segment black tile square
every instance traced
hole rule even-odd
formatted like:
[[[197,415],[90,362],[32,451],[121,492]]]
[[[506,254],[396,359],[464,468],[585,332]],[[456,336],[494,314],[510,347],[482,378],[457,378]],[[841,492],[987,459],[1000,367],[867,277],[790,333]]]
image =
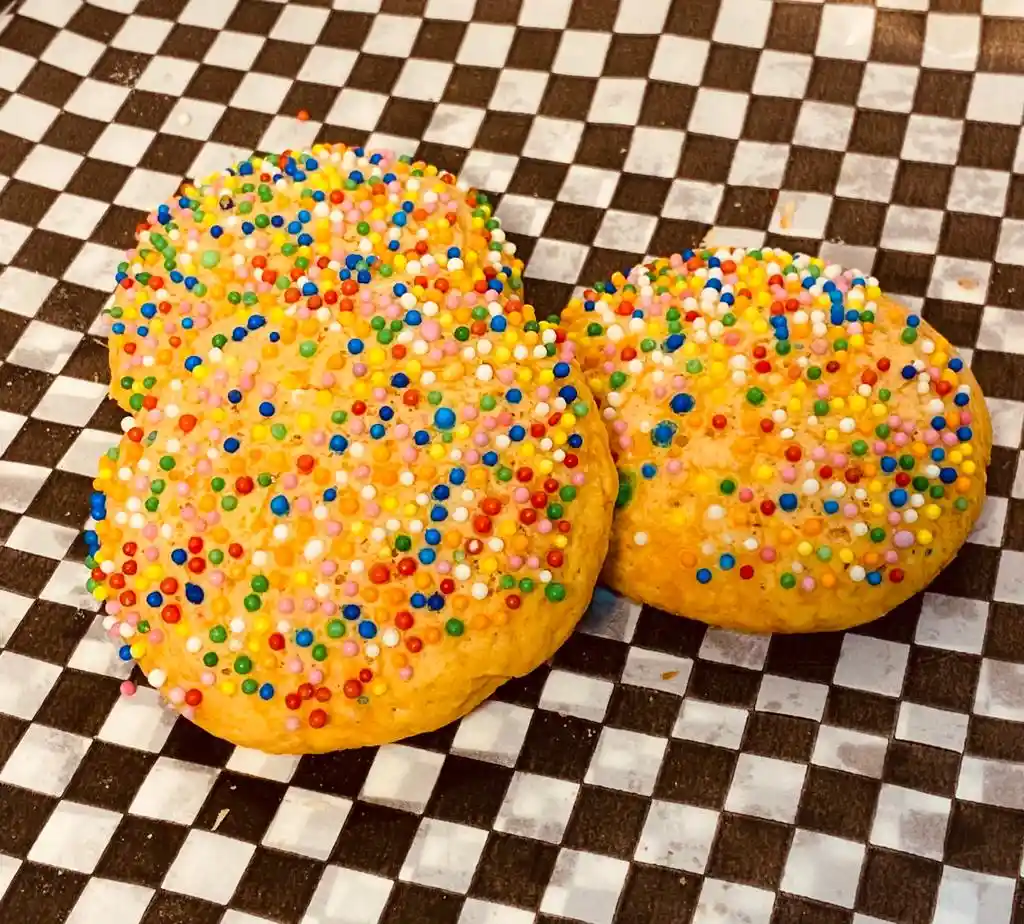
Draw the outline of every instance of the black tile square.
[[[635,853],[650,804],[648,799],[629,793],[584,785],[580,789],[563,841],[564,846],[630,860]]]
[[[127,812],[150,769],[156,761],[156,755],[99,740],[94,740],[82,760],[65,793],[66,799],[122,813]]]
[[[120,696],[119,681],[115,678],[72,669],[64,669],[34,719],[38,722],[86,737],[93,737],[99,732],[107,718],[111,709]]]
[[[517,768],[524,771],[578,781],[584,776],[597,743],[600,727],[596,724],[580,718],[562,715],[544,710],[539,710],[533,715],[518,761]]]
[[[492,831],[488,836],[469,894],[477,898],[534,910],[538,908],[554,867],[559,851],[556,845]]]
[[[299,924],[323,874],[324,866],[315,860],[258,846],[245,873],[238,885],[230,906],[259,917],[265,917],[282,924]]]
[[[88,880],[88,876],[81,873],[25,861],[15,874],[0,904],[0,920],[14,922],[58,922],[66,920]]]
[[[445,761],[434,787],[426,812],[430,816],[456,823],[484,828],[491,827],[500,808],[513,773],[511,769],[455,755],[449,755]]]
[[[259,842],[265,834],[279,807],[287,789],[285,784],[227,771],[223,771],[217,778],[195,822],[195,826],[244,841]]]
[[[669,742],[654,792],[655,798],[691,804],[713,809],[721,809],[727,796],[737,758],[736,752],[704,743],[674,739]]]
[[[390,878],[396,877],[401,869],[420,823],[419,816],[375,804],[356,802],[348,816],[343,830],[329,861],[355,869]]]
[[[142,817],[126,815],[121,821],[95,871],[97,876],[130,882],[152,888],[158,888],[175,859],[189,830],[184,826]]]

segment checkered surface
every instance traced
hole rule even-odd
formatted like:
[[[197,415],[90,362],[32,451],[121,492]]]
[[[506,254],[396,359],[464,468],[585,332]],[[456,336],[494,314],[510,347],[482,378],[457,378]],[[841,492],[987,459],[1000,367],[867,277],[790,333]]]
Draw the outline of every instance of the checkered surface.
[[[753,0],[26,0],[0,24],[0,921],[51,924],[504,924],[1022,924],[1024,815],[1024,320],[1024,1],[1014,0],[879,0],[877,6]],[[675,251],[699,240],[807,248],[875,273],[967,352],[991,403],[997,435],[986,511],[969,545],[932,588],[883,620],[847,635],[767,639],[707,630],[599,592],[585,623],[554,660],[458,724],[397,746],[311,758],[276,758],[234,748],[161,711],[151,690],[119,699],[126,669],[100,631],[79,541],[95,459],[119,431],[121,415],[108,399],[101,309],[136,221],[180,183],[256,149],[299,147],[320,138],[413,149],[489,190],[528,262],[529,296],[544,310],[556,309],[575,288],[648,253]]]

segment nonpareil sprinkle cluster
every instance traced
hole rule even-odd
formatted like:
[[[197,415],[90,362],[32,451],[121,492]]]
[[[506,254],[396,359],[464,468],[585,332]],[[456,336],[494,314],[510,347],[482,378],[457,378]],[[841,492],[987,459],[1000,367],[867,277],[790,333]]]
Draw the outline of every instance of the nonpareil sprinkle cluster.
[[[122,380],[132,410],[121,443],[101,458],[91,509],[89,590],[106,606],[105,624],[125,661],[138,660],[171,703],[193,716],[210,691],[283,705],[285,729],[323,728],[337,711],[336,698],[363,705],[412,679],[428,651],[507,625],[530,600],[558,606],[568,593],[560,577],[569,557],[576,502],[585,481],[579,421],[593,410],[571,381],[579,372],[557,356],[557,332],[543,331],[519,296],[519,267],[485,205],[453,187],[453,177],[422,165],[327,145],[308,154],[249,160],[159,209],[139,234],[139,248],[119,270],[114,343],[149,373]],[[188,657],[167,672],[161,654],[184,649]]]
[[[970,385],[962,380],[963,364],[940,338],[922,333],[921,318],[885,300],[875,279],[808,256],[775,250],[691,250],[616,275],[571,302],[558,322],[564,357],[579,357],[608,427],[620,475],[619,507],[638,503],[646,484],[668,479],[681,502],[669,515],[683,549],[679,561],[702,584],[751,579],[806,593],[825,591],[850,582],[870,587],[903,581],[907,561],[928,551],[943,518],[966,513],[973,480],[983,474],[974,458]],[[651,537],[640,529],[630,539],[643,546]]]

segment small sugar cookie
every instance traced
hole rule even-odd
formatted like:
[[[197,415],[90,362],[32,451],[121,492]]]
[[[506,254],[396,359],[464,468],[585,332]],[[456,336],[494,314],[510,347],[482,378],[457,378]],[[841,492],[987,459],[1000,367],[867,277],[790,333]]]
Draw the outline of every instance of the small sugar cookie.
[[[877,618],[926,586],[957,552],[981,511],[992,441],[991,424],[978,384],[953,347],[925,321],[883,295],[876,279],[811,257],[774,250],[714,249],[658,259],[587,291],[564,310],[559,323],[564,357],[578,357],[602,409],[620,475],[615,526],[604,577],[618,592],[669,611],[725,627],[754,631],[797,632],[841,629]]]

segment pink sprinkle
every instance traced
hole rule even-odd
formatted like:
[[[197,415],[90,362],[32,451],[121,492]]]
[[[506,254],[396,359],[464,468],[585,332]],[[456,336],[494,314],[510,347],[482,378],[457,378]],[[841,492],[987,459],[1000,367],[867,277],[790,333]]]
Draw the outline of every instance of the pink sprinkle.
[[[358,646],[356,642],[350,640],[343,643],[342,650],[343,655],[347,657],[354,657],[358,652]]]
[[[294,732],[298,730],[301,725],[300,719],[295,716],[288,716],[285,721],[286,730]]]
[[[124,680],[120,686],[120,691],[123,696],[128,697],[135,695],[136,691],[136,685],[129,680]]]
[[[760,550],[760,556],[761,560],[767,563],[775,562],[777,555],[773,547],[765,547]]]
[[[286,664],[286,668],[290,673],[297,674],[301,673],[303,668],[302,661],[296,657],[288,660]]]

